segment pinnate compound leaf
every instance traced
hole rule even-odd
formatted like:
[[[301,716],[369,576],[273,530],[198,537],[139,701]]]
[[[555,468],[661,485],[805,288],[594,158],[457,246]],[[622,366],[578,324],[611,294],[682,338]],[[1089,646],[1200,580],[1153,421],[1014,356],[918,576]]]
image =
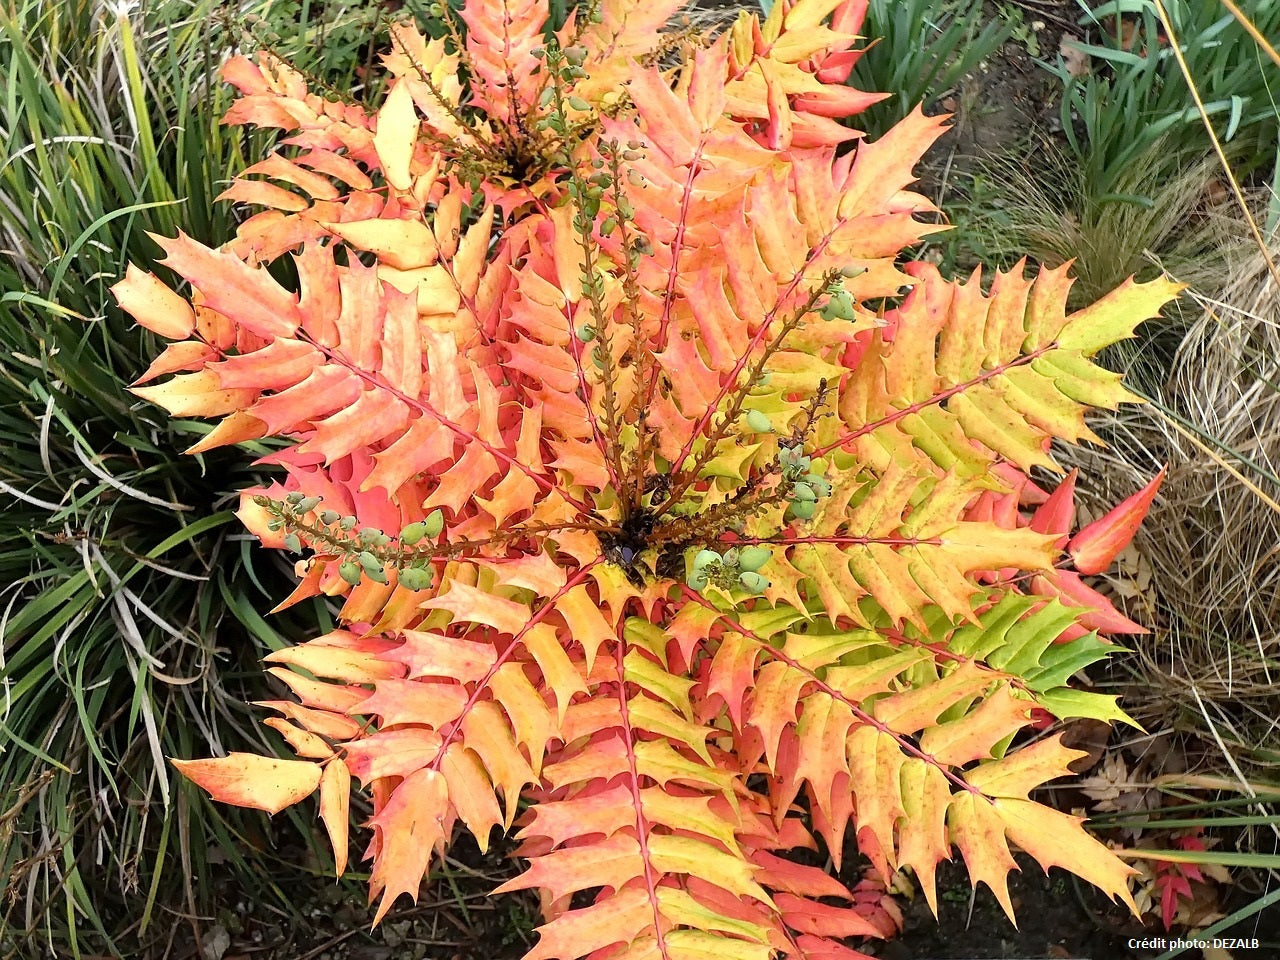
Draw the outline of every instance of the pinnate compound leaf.
[[[132,267],[114,290],[141,325],[176,340],[139,380],[138,394],[177,415],[222,418],[191,451],[271,437],[280,482],[244,493],[239,516],[264,545],[301,555],[291,603],[332,596],[345,628],[271,655],[269,671],[301,702],[270,701],[271,724],[303,759],[180,761],[181,770],[221,800],[275,811],[316,791],[339,871],[345,867],[352,776],[372,804],[371,888],[380,920],[401,894],[416,895],[434,851],[465,829],[485,848],[495,827],[515,825],[529,869],[505,888],[541,887],[548,911],[531,959],[853,958],[845,936],[891,936],[897,925],[883,885],[908,866],[936,909],[935,868],[956,849],[1006,908],[1013,849],[1074,871],[1125,902],[1128,870],[1073,819],[1029,799],[1076,755],[1053,737],[1018,746],[1031,712],[1125,720],[1113,698],[1065,686],[1109,649],[1096,634],[1141,631],[1079,577],[1111,558],[1143,510],[1131,504],[1072,539],[1074,474],[1053,492],[1028,478],[1034,466],[1053,472],[1052,441],[1095,440],[1085,413],[1136,399],[1092,358],[1179,291],[1167,280],[1125,285],[1098,303],[1070,313],[1068,269],[1012,269],[955,283],[899,254],[933,230],[910,170],[945,128],[918,110],[875,143],[840,121],[878,98],[845,85],[866,4],[836,0],[777,3],[766,19],[746,12],[716,41],[686,44],[659,32],[676,1],[605,0],[553,30],[546,0],[465,1],[447,39],[394,26],[386,97],[369,109],[312,92],[304,75],[269,55],[232,58],[224,74],[242,93],[226,120],[284,132],[270,154],[233,182],[224,197],[254,208],[230,242],[215,251],[185,236],[160,241],[190,299]],[[854,888],[785,858],[797,847],[840,854],[849,830],[879,874]]]

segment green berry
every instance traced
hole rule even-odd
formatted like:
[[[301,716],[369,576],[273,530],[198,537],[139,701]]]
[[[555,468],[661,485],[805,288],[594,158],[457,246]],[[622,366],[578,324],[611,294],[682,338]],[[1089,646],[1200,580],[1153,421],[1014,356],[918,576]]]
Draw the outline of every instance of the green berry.
[[[741,549],[739,553],[739,564],[742,570],[749,572],[755,572],[771,559],[772,552],[769,548],[761,546],[749,546]]]
[[[430,571],[419,568],[409,568],[402,571],[399,575],[399,584],[407,589],[415,591],[425,589],[431,585],[433,577]]]
[[[339,568],[339,574],[346,582],[354,586],[359,584],[361,577],[361,567],[350,559],[342,562]]]
[[[444,517],[442,511],[437,508],[430,513],[423,521],[425,533],[426,537],[433,538],[439,536],[443,529],[444,525]]]
[[[285,500],[289,505],[296,505],[300,503],[304,496],[300,491],[292,491],[286,495]]]
[[[694,570],[701,570],[713,563],[719,563],[722,557],[714,551],[707,549],[703,549],[696,554],[694,560]]]
[[[790,506],[790,512],[796,519],[811,519],[815,513],[817,505],[815,501],[810,500],[806,501],[800,500],[796,500]]]
[[[753,431],[759,433],[772,432],[772,426],[769,417],[760,410],[752,410],[748,412],[746,420],[749,428]]]
[[[350,515],[341,517],[339,524],[340,528],[345,532],[350,532],[355,526],[357,521],[355,517]]]
[[[596,338],[596,331],[593,325],[587,324],[583,324],[577,328],[575,332],[578,339],[585,343],[590,343]]]
[[[330,509],[326,509],[320,513],[319,517],[322,523],[327,524],[333,524],[338,522],[340,518],[340,514],[336,511]]]
[[[817,495],[813,489],[809,484],[802,482],[798,482],[792,485],[792,497],[796,502],[813,501],[817,500]]]
[[[405,526],[401,531],[399,538],[402,544],[412,546],[421,541],[426,534],[426,524],[420,521]]]
[[[302,514],[310,512],[316,508],[321,501],[320,497],[311,496],[303,498],[297,502],[295,508],[297,513]]]
[[[700,569],[695,569],[690,575],[687,580],[688,585],[695,590],[700,590],[706,587],[709,582],[708,577],[705,571]]]
[[[766,578],[758,573],[754,572],[745,572],[740,575],[739,580],[741,586],[750,592],[755,593],[759,593],[770,587],[770,581]]]
[[[371,575],[376,572],[381,572],[383,568],[383,563],[374,553],[367,551],[363,551],[358,555],[357,560],[366,573]]]

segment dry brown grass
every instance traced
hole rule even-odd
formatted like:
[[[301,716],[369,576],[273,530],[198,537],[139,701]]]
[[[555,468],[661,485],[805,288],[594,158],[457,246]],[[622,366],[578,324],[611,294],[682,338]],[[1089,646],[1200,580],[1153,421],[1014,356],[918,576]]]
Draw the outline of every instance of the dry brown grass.
[[[1105,422],[1109,450],[1077,448],[1065,457],[1100,482],[1094,509],[1136,490],[1165,461],[1169,474],[1135,545],[1128,572],[1141,578],[1138,588],[1117,583],[1119,591],[1132,593],[1156,627],[1150,637],[1136,639],[1138,681],[1131,689],[1130,712],[1151,728],[1192,730],[1222,753],[1227,764],[1280,767],[1280,752],[1276,748],[1280,711],[1280,436],[1280,293],[1259,251],[1232,270],[1215,298],[1193,293],[1190,304],[1200,311],[1175,355],[1169,378],[1153,394],[1157,404],[1129,409]]]

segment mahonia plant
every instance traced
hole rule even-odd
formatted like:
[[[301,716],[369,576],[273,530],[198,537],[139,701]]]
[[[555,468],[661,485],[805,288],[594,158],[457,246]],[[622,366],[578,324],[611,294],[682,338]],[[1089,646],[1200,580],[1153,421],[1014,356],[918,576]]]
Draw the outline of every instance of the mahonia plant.
[[[1079,578],[1106,568],[1141,518],[1154,486],[1073,537],[1072,478],[1050,493],[1029,478],[1033,467],[1057,474],[1050,441],[1092,439],[1084,411],[1137,399],[1089,357],[1155,314],[1179,289],[1167,280],[1127,284],[1093,305],[1068,314],[1066,267],[954,282],[900,253],[936,228],[913,216],[933,208],[909,188],[912,167],[945,126],[917,111],[873,144],[839,121],[878,99],[846,85],[866,0],[779,0],[766,20],[745,12],[716,39],[662,32],[677,0],[588,2],[555,31],[544,0],[469,0],[437,40],[399,24],[383,63],[393,79],[377,112],[311,94],[302,75],[268,55],[232,59],[224,74],[242,93],[225,122],[279,129],[279,145],[223,194],[258,209],[222,249],[157,237],[189,298],[133,266],[115,291],[124,310],[172,342],[140,380],[177,375],[134,392],[177,416],[222,418],[189,452],[270,436],[290,441],[268,456],[285,481],[245,492],[239,515],[264,544],[302,554],[290,603],[319,595],[341,598],[341,628],[266,658],[294,698],[260,703],[298,760],[241,754],[174,763],[220,801],[276,812],[314,794],[343,871],[353,776],[372,800],[371,891],[379,921],[402,893],[415,897],[433,856],[462,827],[485,849],[495,828],[515,829],[529,868],[500,889],[540,888],[547,918],[529,958],[855,958],[843,938],[893,935],[893,904],[878,893],[905,867],[936,909],[935,868],[956,850],[1012,917],[1007,881],[1015,849],[1076,874],[1131,906],[1127,867],[1073,817],[1030,798],[1079,756],[1044,725],[1075,717],[1126,720],[1113,698],[1068,687],[1068,679],[1111,648],[1101,634],[1142,631]],[[838,869],[848,833],[878,876],[853,888],[787,854],[822,842]]]

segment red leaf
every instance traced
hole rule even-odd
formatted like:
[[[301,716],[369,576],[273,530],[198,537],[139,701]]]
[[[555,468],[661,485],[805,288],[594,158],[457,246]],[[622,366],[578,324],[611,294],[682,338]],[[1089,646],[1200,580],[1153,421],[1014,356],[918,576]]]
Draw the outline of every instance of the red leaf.
[[[1167,472],[1167,465],[1141,490],[1127,498],[1101,518],[1086,526],[1070,540],[1067,548],[1077,570],[1086,575],[1098,574],[1106,570],[1124,548],[1128,545],[1147,514],[1151,504],[1160,487]]]

